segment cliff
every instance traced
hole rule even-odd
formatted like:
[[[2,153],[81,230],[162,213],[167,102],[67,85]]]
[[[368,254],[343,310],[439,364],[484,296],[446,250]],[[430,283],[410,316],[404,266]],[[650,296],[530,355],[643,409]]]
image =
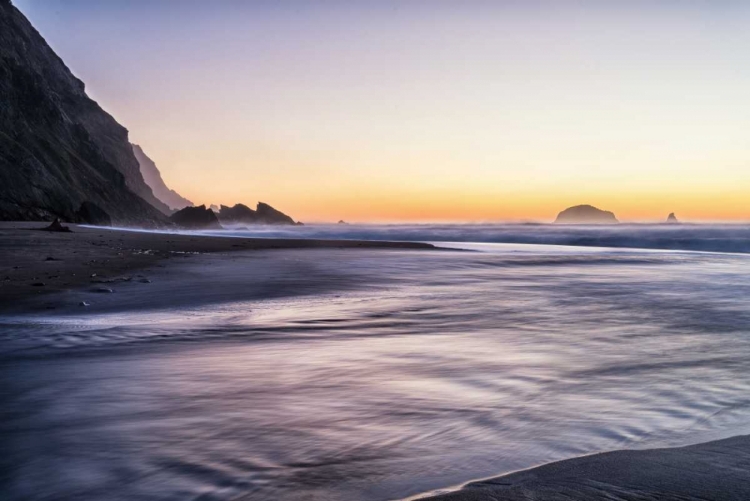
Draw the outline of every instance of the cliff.
[[[160,172],[153,161],[147,156],[139,145],[132,144],[132,149],[140,167],[140,172],[145,182],[151,189],[155,197],[168,206],[171,209],[176,210],[195,205],[191,201],[183,197],[173,190],[167,187],[162,177]]]
[[[140,173],[140,168],[128,140],[128,131],[85,94],[84,84],[76,78],[22,14],[6,0],[0,3],[0,220],[34,220],[60,218],[69,221],[78,221],[78,212],[84,202],[96,205],[107,213],[115,224],[153,225],[165,222],[169,208],[155,197]]]

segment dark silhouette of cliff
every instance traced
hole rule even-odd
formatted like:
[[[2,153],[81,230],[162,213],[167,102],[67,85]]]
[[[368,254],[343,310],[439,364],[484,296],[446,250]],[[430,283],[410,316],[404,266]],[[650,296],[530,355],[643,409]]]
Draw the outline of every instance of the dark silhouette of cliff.
[[[194,206],[193,202],[183,197],[173,190],[167,187],[162,177],[160,172],[153,161],[147,156],[139,145],[132,144],[132,149],[140,167],[140,171],[146,184],[150,187],[155,197],[165,204],[171,209],[176,210],[189,206]]]
[[[601,210],[590,205],[579,205],[566,209],[558,214],[555,223],[560,224],[616,224],[618,221],[612,212]]]
[[[670,213],[666,221],[666,223],[671,224],[679,224],[679,220],[676,217],[675,213]]]
[[[128,131],[86,95],[83,83],[75,77],[23,15],[6,0],[0,2],[0,220],[52,220],[57,217],[67,221],[75,221],[84,201],[93,204],[110,216],[114,224],[154,225],[163,223],[169,208],[155,197],[143,178],[128,139]]]

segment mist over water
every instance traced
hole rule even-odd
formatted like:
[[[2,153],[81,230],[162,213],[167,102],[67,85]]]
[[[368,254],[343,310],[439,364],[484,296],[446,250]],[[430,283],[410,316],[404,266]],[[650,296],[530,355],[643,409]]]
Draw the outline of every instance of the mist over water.
[[[0,374],[5,387],[0,395],[0,490],[8,501],[44,497],[106,499],[390,500],[558,459],[614,448],[681,445],[750,431],[750,295],[749,255],[693,252],[482,244],[467,246],[480,252],[451,252],[336,250],[236,253],[232,258],[201,256],[170,264],[179,280],[155,276],[148,296],[126,284],[91,311],[0,318]],[[543,239],[561,239],[584,233],[590,238],[664,241],[664,235],[702,234],[703,250],[721,241],[747,238],[744,228],[602,229],[598,235],[585,229],[543,229]],[[530,238],[536,229],[498,227],[490,238]],[[362,228],[333,229],[305,227],[306,236],[349,231],[352,238],[363,238]],[[422,228],[378,228],[383,239],[399,239]],[[450,240],[458,229],[432,227],[429,240]]]
[[[591,226],[587,225],[515,224],[419,224],[411,225],[339,224],[333,225],[314,224],[294,227],[274,226],[231,227],[222,232],[211,232],[217,234],[274,238],[298,238],[347,239],[442,242],[522,243],[527,244],[598,247],[632,248],[744,253],[750,252],[750,224],[673,224],[627,224]]]

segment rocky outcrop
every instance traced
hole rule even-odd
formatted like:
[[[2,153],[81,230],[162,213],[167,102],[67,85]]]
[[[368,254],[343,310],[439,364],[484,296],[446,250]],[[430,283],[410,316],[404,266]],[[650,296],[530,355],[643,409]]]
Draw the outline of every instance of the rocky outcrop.
[[[85,201],[76,213],[77,219],[76,217],[78,223],[100,226],[111,226],[112,224],[111,217],[101,208],[91,202]]]
[[[612,212],[602,210],[590,205],[579,205],[566,209],[558,214],[555,224],[615,224],[619,221]]]
[[[214,212],[204,205],[199,206],[183,208],[170,216],[170,221],[180,228],[189,229],[223,229]]]
[[[670,213],[666,221],[667,224],[679,224],[679,220],[676,217],[675,213]]]
[[[218,212],[221,222],[232,224],[236,224],[247,223],[254,224],[257,219],[257,212],[243,204],[238,203],[231,207],[222,204]]]
[[[295,221],[289,216],[275,209],[269,205],[262,202],[257,203],[256,210],[260,224],[285,224],[294,225]]]
[[[81,204],[88,201],[103,209],[117,224],[134,225],[152,225],[164,223],[169,208],[155,197],[143,178],[128,139],[128,131],[86,95],[83,83],[75,77],[23,15],[7,1],[0,1],[0,220],[51,220],[56,217],[74,222]]]
[[[150,187],[155,197],[165,204],[171,209],[178,210],[188,206],[194,205],[191,201],[183,197],[173,190],[167,187],[162,177],[160,172],[153,161],[144,153],[142,148],[138,145],[132,144],[132,149],[140,167],[140,171],[146,184]]]
[[[51,224],[41,229],[42,231],[59,232],[71,232],[70,227],[62,225],[59,218],[55,218]]]
[[[219,218],[222,223],[233,224],[258,224],[281,225],[292,225],[296,224],[292,218],[285,214],[262,202],[259,202],[255,210],[251,209],[243,204],[237,204],[232,207],[222,205],[219,214]]]

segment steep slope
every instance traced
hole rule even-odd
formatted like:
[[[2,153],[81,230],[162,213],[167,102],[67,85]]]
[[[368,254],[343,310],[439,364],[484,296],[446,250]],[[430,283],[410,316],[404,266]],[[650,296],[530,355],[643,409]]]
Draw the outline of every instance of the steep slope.
[[[108,213],[115,224],[155,224],[165,221],[169,208],[155,197],[144,181],[128,139],[128,132],[86,95],[83,83],[75,77],[23,15],[6,0],[0,0],[0,219],[31,220],[59,217],[71,221],[76,220],[76,212],[83,202],[91,202]]]
[[[183,197],[173,190],[167,187],[161,176],[160,172],[153,161],[145,154],[139,145],[132,144],[132,148],[136,158],[140,166],[140,170],[145,182],[151,189],[155,197],[172,209],[177,210],[194,205],[191,201]]]

